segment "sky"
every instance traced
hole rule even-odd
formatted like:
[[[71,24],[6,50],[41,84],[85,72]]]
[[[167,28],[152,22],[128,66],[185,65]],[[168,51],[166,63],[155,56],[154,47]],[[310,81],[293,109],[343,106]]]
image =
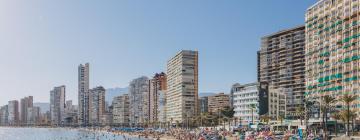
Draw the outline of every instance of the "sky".
[[[166,62],[180,50],[199,50],[199,92],[229,92],[231,87],[235,83],[243,83],[256,82],[257,76],[256,67],[257,63],[256,52],[260,47],[260,37],[285,29],[304,24],[304,15],[307,8],[316,2],[316,0],[108,0],[104,1],[96,0],[63,0],[59,1],[41,0],[0,0],[0,105],[4,105],[10,100],[18,100],[23,97],[30,95],[34,96],[34,102],[49,102],[50,91],[54,86],[66,85],[66,99],[77,101],[77,68],[80,63],[90,62],[90,86],[94,87],[100,85],[106,88],[126,87],[131,80],[144,75],[150,77],[157,72],[166,71]]]

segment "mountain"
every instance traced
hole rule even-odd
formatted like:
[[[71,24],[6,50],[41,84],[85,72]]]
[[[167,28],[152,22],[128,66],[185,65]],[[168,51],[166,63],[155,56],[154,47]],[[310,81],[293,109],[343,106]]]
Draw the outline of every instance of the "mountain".
[[[43,113],[47,113],[45,112],[50,111],[50,103],[33,103],[33,106],[40,107],[40,112]]]
[[[110,105],[114,97],[122,95],[128,93],[128,89],[129,91],[128,87],[124,88],[120,88],[116,87],[117,88],[112,88],[106,89],[106,95],[105,99]]]

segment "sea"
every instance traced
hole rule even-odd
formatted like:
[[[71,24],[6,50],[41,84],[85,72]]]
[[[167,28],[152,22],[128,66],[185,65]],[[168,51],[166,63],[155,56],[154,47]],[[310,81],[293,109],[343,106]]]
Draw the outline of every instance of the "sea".
[[[147,140],[138,138],[119,135],[115,135],[111,133],[101,132],[96,132],[78,129],[60,128],[20,128],[4,127],[0,127],[0,140]]]

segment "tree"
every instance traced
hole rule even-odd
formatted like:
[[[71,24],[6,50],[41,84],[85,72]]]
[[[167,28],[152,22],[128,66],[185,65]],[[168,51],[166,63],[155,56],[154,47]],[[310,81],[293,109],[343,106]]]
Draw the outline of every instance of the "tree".
[[[346,115],[347,119],[346,117],[347,129],[347,136],[350,136],[350,119],[351,115],[349,114],[351,114],[350,107],[353,101],[354,102],[357,98],[357,96],[353,95],[349,95],[348,94],[344,95],[341,99],[341,100],[346,106],[346,110],[348,115]]]
[[[305,113],[305,108],[301,106],[300,106],[296,108],[296,115],[300,120],[302,126],[303,124],[303,120],[305,116],[306,112]]]
[[[325,139],[327,139],[327,125],[328,119],[327,115],[329,111],[330,108],[333,108],[333,106],[336,102],[337,100],[334,98],[328,95],[324,96],[321,100],[321,109],[323,114],[322,118],[323,116],[323,128],[325,136]]]
[[[225,106],[227,107],[223,107],[225,108],[221,110],[221,113],[223,117],[225,117],[229,124],[229,128],[231,124],[230,125],[232,118],[233,118],[235,113],[234,108],[229,107],[231,106]]]
[[[268,125],[270,120],[272,120],[270,119],[272,118],[267,115],[264,115],[260,116],[261,121],[264,122]]]
[[[256,108],[256,104],[250,104],[250,108],[252,116],[251,115],[252,119],[252,124],[254,124],[254,111]]]
[[[338,112],[337,112],[333,114],[333,118],[335,119],[335,133],[337,137],[338,135],[338,120],[342,119],[341,118],[341,114]]]

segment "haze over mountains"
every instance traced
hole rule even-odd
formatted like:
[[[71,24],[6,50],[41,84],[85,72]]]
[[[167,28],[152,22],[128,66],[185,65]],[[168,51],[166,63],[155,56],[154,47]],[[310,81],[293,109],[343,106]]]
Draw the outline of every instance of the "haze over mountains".
[[[106,89],[106,91],[105,100],[110,104],[111,104],[114,97],[122,95],[128,93],[128,89],[129,91],[128,87],[122,88],[116,87],[114,88],[110,88]]]

